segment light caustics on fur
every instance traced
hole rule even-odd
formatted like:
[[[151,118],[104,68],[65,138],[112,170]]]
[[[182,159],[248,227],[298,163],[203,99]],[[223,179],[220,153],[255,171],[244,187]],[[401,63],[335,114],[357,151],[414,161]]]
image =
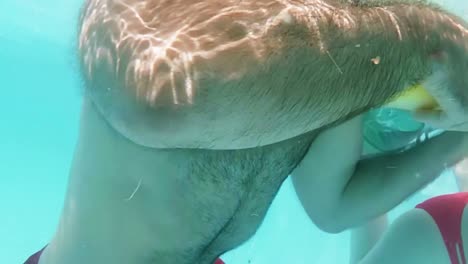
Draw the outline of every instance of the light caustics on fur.
[[[355,5],[323,0],[228,0],[221,1],[161,0],[88,0],[84,10],[79,45],[86,77],[91,80],[101,73],[103,67],[108,71],[126,87],[131,87],[137,97],[152,105],[157,104],[157,100],[163,93],[174,104],[191,104],[197,87],[197,80],[216,74],[217,78],[232,79],[239,78],[249,70],[247,66],[267,60],[272,53],[286,45],[279,40],[266,41],[279,26],[294,23],[300,23],[306,26],[314,39],[309,40],[324,54],[333,60],[323,36],[328,26],[323,23],[332,23],[334,27],[352,33],[364,25],[376,24],[375,17],[379,17],[384,28],[392,27],[400,40],[405,36],[396,14],[385,7],[374,8],[365,13],[354,12]],[[459,25],[461,31],[465,29]]]

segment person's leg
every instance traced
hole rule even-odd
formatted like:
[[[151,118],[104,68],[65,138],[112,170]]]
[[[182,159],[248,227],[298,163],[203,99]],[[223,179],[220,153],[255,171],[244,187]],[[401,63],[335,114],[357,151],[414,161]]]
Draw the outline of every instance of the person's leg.
[[[360,259],[355,259],[350,262],[352,264],[382,264],[405,263],[430,263],[435,264],[448,263],[449,257],[444,245],[444,240],[443,240],[436,224],[428,213],[419,209],[413,209],[398,217],[381,235],[381,237],[375,245]]]

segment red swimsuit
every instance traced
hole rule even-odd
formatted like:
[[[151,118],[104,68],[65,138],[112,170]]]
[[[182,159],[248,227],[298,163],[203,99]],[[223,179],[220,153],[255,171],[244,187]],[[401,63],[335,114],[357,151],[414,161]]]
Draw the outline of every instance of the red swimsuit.
[[[462,217],[465,206],[468,202],[468,192],[458,193],[438,196],[427,200],[415,207],[424,210],[432,216],[438,227],[443,238],[452,263],[453,264],[467,264],[464,252],[463,242],[461,232],[461,225]]]

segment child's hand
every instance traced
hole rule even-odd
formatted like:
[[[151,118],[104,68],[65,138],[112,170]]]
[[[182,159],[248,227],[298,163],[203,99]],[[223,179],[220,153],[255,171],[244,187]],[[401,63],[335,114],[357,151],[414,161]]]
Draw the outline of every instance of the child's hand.
[[[441,129],[448,131],[453,131],[468,132],[468,114],[460,110],[456,109],[452,109],[450,110],[431,110],[419,111],[414,113],[414,118],[418,121],[425,123],[434,128]]]
[[[468,191],[468,158],[465,158],[454,166],[454,174],[456,178],[458,186],[460,191],[464,192]]]

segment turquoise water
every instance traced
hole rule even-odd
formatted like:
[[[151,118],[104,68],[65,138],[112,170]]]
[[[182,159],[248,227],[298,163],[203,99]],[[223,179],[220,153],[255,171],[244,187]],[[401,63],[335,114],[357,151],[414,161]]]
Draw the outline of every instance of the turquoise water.
[[[56,227],[65,191],[68,171],[77,134],[81,89],[77,80],[73,55],[73,40],[77,11],[81,2],[76,0],[44,0],[40,1],[26,0],[0,0],[0,74],[1,78],[0,129],[0,263],[22,263],[28,256],[41,248],[49,241]],[[245,244],[224,256],[227,263],[250,263],[254,264],[289,263],[297,264],[306,263],[334,264],[348,262],[348,233],[333,235],[322,233],[311,223],[302,208],[288,179],[283,186],[272,206],[265,221],[255,236]],[[452,174],[447,173],[436,181],[391,212],[391,218],[412,207],[417,203],[435,195],[457,191]],[[461,7],[462,0],[445,1],[451,9],[468,18],[468,3]]]

